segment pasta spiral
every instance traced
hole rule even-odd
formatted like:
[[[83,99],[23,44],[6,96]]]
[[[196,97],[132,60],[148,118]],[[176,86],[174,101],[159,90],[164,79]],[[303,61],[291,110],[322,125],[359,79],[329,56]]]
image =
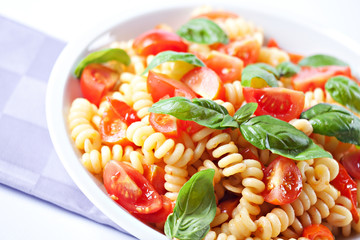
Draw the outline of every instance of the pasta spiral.
[[[243,88],[240,81],[235,81],[231,83],[225,83],[224,85],[225,93],[225,97],[226,101],[231,103],[234,106],[235,110],[239,108],[243,104],[244,100],[243,92]]]

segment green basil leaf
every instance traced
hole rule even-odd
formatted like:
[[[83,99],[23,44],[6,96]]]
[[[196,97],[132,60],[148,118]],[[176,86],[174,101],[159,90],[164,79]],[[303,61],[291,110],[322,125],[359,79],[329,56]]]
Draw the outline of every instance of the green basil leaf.
[[[245,139],[255,146],[260,149],[268,149],[274,153],[296,160],[306,160],[314,158],[327,157],[331,157],[331,155],[318,146],[305,134],[288,123],[267,115],[264,115],[252,118],[240,125],[240,129]]]
[[[234,115],[234,119],[239,123],[237,124],[241,124],[247,120],[253,115],[256,110],[258,106],[258,104],[256,103],[250,102],[252,103],[248,103],[243,106],[238,110],[237,111]]]
[[[178,35],[183,38],[190,42],[193,42],[203,44],[207,44],[220,43],[227,44],[229,41],[229,39],[225,32],[214,22],[210,20],[203,18],[196,18],[192,19],[182,26],[180,28],[177,32]]]
[[[313,132],[328,136],[334,136],[340,141],[345,143],[349,143],[357,145],[360,145],[360,119],[352,113],[344,108],[340,106],[323,103],[321,103],[314,106],[301,114],[300,118],[308,119],[313,127]]]
[[[291,77],[299,72],[302,69],[297,65],[293,64],[292,62],[286,61],[287,62],[283,62],[277,65],[276,68],[278,70],[279,74],[280,77],[284,76],[285,77]]]
[[[277,69],[272,66],[268,64],[262,63],[257,63],[253,64],[247,66],[249,67],[257,67],[267,71],[268,72],[274,75],[275,78],[279,79],[279,73]]]
[[[145,70],[142,74],[143,75],[147,73],[150,70],[154,68],[163,63],[171,61],[183,61],[193,65],[198,66],[204,67],[205,65],[202,61],[193,54],[189,53],[181,52],[169,51],[165,51],[156,55],[152,61],[149,64]]]
[[[348,66],[348,64],[343,61],[332,56],[320,54],[316,54],[318,55],[314,55],[307,57],[306,57],[299,61],[298,65],[301,66],[307,66],[316,67],[333,65],[340,66]]]
[[[77,78],[80,78],[81,74],[83,70],[88,64],[95,63],[103,63],[114,60],[129,66],[131,60],[127,53],[123,50],[118,48],[109,48],[111,49],[106,49],[94,52],[93,52],[88,55],[83,59],[81,61],[76,68],[74,72]]]
[[[192,101],[186,98],[182,97],[175,97],[167,99],[161,100],[153,104],[149,111],[155,113],[168,114],[182,120],[189,120],[194,121],[200,125],[205,126],[209,128],[215,129],[238,128],[238,123],[229,115],[227,109],[213,101],[205,99],[193,99]]]
[[[351,110],[357,113],[360,113],[360,89],[359,85],[352,80],[344,76],[335,76],[337,77],[333,77],[328,80],[325,86],[326,91],[328,92],[335,101],[347,107]]]
[[[165,234],[171,239],[175,238],[183,240],[199,240],[203,239],[210,229],[210,224],[214,219],[216,212],[216,203],[213,185],[213,179],[215,172],[213,169],[206,169],[194,174],[183,186],[180,191],[172,214],[169,215],[165,223],[164,230]]]
[[[268,86],[273,87],[279,87],[278,82],[276,77],[274,76],[277,76],[277,71],[274,67],[271,73],[270,70],[269,72],[271,66],[268,66],[265,70],[264,66],[265,64],[251,64],[253,65],[249,65],[243,69],[241,78],[241,82],[242,86],[247,87],[262,88],[264,84],[264,80]],[[276,72],[276,74],[273,73]]]

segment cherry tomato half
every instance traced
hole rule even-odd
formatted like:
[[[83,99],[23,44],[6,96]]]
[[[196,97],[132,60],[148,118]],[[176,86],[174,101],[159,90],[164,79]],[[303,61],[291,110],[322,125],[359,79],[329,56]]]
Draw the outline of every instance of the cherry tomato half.
[[[177,120],[178,119],[173,116],[165,114],[160,114],[151,112],[150,115],[149,120],[150,124],[154,129],[155,130],[162,133],[166,136],[171,138],[176,137],[179,135],[177,124]]]
[[[341,161],[343,165],[349,174],[354,178],[358,180],[360,180],[360,150],[358,149],[356,149],[356,150],[348,152],[342,157]]]
[[[221,211],[226,213],[230,216],[232,216],[232,213],[234,209],[238,206],[240,198],[238,197],[234,198],[230,198],[220,202],[219,207]]]
[[[111,108],[109,108],[103,115],[100,122],[99,130],[101,137],[103,143],[110,144],[128,144],[129,142],[127,138],[126,137],[126,131],[128,126],[124,121],[120,119],[117,113]]]
[[[254,102],[259,103],[256,112],[255,110],[255,115],[270,115],[276,118],[280,119],[284,121],[289,121],[300,116],[300,115],[303,110],[305,102],[305,96],[303,92],[288,89],[284,88],[260,88],[262,89],[247,87],[243,87],[243,93],[244,97],[247,102]]]
[[[80,85],[83,96],[92,103],[98,106],[102,98],[106,95],[108,91],[112,89],[119,77],[119,74],[115,71],[111,69],[100,64],[88,64],[84,69],[81,76],[80,81]]]
[[[187,52],[188,47],[177,34],[160,29],[153,29],[142,34],[135,39],[133,43],[133,47],[137,53],[143,56],[155,55],[163,51],[170,50],[180,52]]]
[[[334,238],[331,232],[326,226],[319,224],[313,224],[304,228],[302,236],[311,240],[334,240]]]
[[[179,96],[183,96],[190,99],[198,97],[196,95],[188,86],[181,82],[170,78],[163,74],[152,72],[154,71],[149,71],[148,77],[147,80],[147,85],[148,91],[151,95],[153,99],[154,103],[158,101],[162,98],[167,95],[170,97]]]
[[[207,59],[204,60],[205,65],[210,68],[217,73],[217,74],[224,83],[228,82],[232,82],[236,80],[240,80],[242,71],[244,65],[241,59],[216,51],[211,51],[207,58]]]
[[[181,81],[191,88],[194,92],[203,97],[209,99],[220,99],[224,98],[224,89],[223,84],[221,80],[217,74],[211,69],[207,67],[197,67],[187,73],[182,77]]]
[[[146,223],[164,223],[167,219],[168,215],[172,213],[173,211],[174,205],[175,205],[170,199],[163,195],[161,195],[162,200],[163,204],[162,208],[158,211],[153,213],[147,214],[141,214],[133,213],[133,215],[142,221]]]
[[[334,187],[340,191],[341,195],[346,197],[350,199],[352,203],[351,213],[352,213],[354,221],[357,222],[359,221],[359,216],[356,208],[357,204],[357,185],[355,181],[351,178],[344,167],[339,163],[339,172],[336,178],[330,182]]]
[[[116,113],[118,117],[128,125],[132,124],[133,122],[140,121],[140,119],[137,115],[137,112],[132,108],[124,102],[113,98],[107,98],[107,99],[110,104],[110,106],[115,113]]]
[[[163,202],[161,197],[146,178],[133,168],[125,163],[112,160],[105,166],[103,174],[104,185],[109,195],[120,205],[128,211],[132,213],[147,214],[155,213],[161,209],[163,205]]]
[[[326,83],[329,78],[339,75],[343,75],[351,78],[351,72],[350,67],[344,66],[323,66],[321,67],[302,67],[300,72],[292,77],[292,85],[295,90],[303,91],[304,92],[308,91],[312,91],[317,88],[321,88],[324,89]]]
[[[232,41],[226,45],[220,46],[219,50],[220,52],[224,52],[230,56],[234,56],[241,59],[243,62],[245,67],[246,66],[256,62],[259,56],[261,47],[260,43],[254,38],[247,38],[245,39]]]
[[[302,188],[302,178],[301,173],[299,169],[296,165],[293,160],[286,158],[282,156],[278,156],[265,170],[264,175],[264,181],[266,188],[263,193],[264,199],[267,202],[276,205],[283,205],[289,203],[291,203],[297,199],[301,192]]]
[[[143,174],[145,178],[149,181],[154,188],[159,194],[164,195],[166,192],[164,185],[165,184],[165,180],[164,178],[165,174],[165,170],[161,167],[157,165],[150,165],[143,164],[144,172]]]

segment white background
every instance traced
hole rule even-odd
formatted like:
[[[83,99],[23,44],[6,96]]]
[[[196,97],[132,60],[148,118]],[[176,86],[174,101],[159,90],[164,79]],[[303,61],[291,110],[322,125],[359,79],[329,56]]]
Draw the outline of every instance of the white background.
[[[111,228],[93,222],[75,214],[67,212],[60,208],[17,191],[0,185],[0,239],[15,239],[89,239],[131,239]],[[113,0],[11,0],[0,0],[0,15],[4,16],[39,30],[67,42],[78,36],[87,29],[110,16],[130,11],[135,11],[140,8],[149,8],[165,4],[170,5],[179,1],[169,1]],[[360,44],[360,0],[306,0],[298,1],[276,0],[260,0],[244,1],[238,0],[233,3],[256,8],[262,11],[274,12],[279,15],[295,18],[319,26],[328,30],[333,30],[350,37]],[[211,4],[211,1],[199,1],[199,7],[205,3]]]

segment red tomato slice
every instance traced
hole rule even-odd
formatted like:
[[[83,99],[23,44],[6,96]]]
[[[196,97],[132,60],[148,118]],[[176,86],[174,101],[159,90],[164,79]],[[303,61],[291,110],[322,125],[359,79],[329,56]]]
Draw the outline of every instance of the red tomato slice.
[[[278,44],[275,39],[271,38],[270,38],[267,45],[268,48],[273,47],[280,48]]]
[[[243,92],[244,97],[247,102],[254,102],[258,103],[258,107],[254,114],[258,116],[261,115],[270,115],[276,118],[280,119],[284,121],[289,121],[300,116],[300,115],[303,110],[305,102],[305,96],[303,92],[288,89],[284,88],[264,88],[260,89],[256,88],[244,87]]]
[[[154,129],[155,130],[162,133],[166,136],[172,138],[177,137],[178,135],[177,120],[178,119],[173,116],[165,114],[151,113],[149,118],[150,124]]]
[[[302,55],[291,53],[288,52],[289,58],[290,56],[290,61],[295,64],[299,64],[297,63],[305,57]]]
[[[259,43],[256,39],[252,38],[245,38],[247,39],[231,41],[230,43],[224,46],[219,48],[219,52],[224,52],[229,55],[234,56],[241,59],[243,62],[245,67],[246,66],[256,62],[260,53],[260,49],[261,47]]]
[[[193,121],[179,120],[178,121],[178,125],[180,129],[186,132],[191,135],[197,132],[201,129],[204,128],[202,125],[200,125]]]
[[[263,182],[264,181],[266,188],[263,193],[264,199],[267,202],[276,205],[283,205],[289,203],[291,203],[297,199],[301,192],[302,188],[302,177],[300,171],[296,165],[293,160],[286,158],[282,156],[279,156],[265,169]]]
[[[107,99],[110,104],[110,106],[112,109],[122,121],[124,121],[128,126],[134,122],[142,120],[137,116],[137,112],[132,108],[124,102],[116,99],[110,98],[109,98]]]
[[[228,82],[232,82],[236,80],[240,80],[242,71],[244,65],[242,61],[238,58],[227,55],[228,54],[221,53],[217,51],[212,51],[204,62],[206,66],[210,68],[217,73],[217,74],[224,83]]]
[[[360,180],[360,150],[356,149],[358,150],[351,151],[347,153],[342,157],[341,162],[349,174],[349,175],[358,180]]]
[[[193,18],[207,18],[211,20],[219,19],[236,18],[240,17],[236,14],[231,12],[223,11],[210,11],[212,12],[203,13],[196,16]]]
[[[126,137],[126,131],[128,126],[111,107],[104,113],[100,122],[99,131],[103,142],[107,144],[128,144],[129,142],[127,138]]]
[[[164,185],[165,183],[165,178],[164,180],[165,173],[164,169],[162,167],[155,165],[150,165],[143,164],[144,172],[143,174],[144,176],[151,184],[159,194],[164,195],[166,192]]]
[[[302,236],[311,240],[319,240],[317,239],[326,240],[334,240],[334,238],[331,232],[326,226],[319,224],[313,224],[304,228]]]
[[[160,29],[153,29],[142,34],[135,39],[133,43],[133,47],[137,53],[143,56],[155,55],[163,51],[170,50],[180,52],[187,52],[188,47],[177,34]]]
[[[321,88],[324,89],[326,83],[329,78],[339,75],[344,75],[351,78],[351,72],[350,67],[344,66],[323,66],[321,67],[302,67],[300,72],[292,77],[292,85],[295,90],[303,91],[304,92],[308,91],[312,91],[317,88]]]
[[[234,209],[238,206],[240,198],[238,196],[237,198],[233,198],[229,199],[226,200],[221,202],[218,207],[220,208],[221,212],[225,212],[226,213],[230,216],[232,216],[232,213]]]
[[[104,185],[109,195],[120,205],[127,210],[132,213],[148,214],[153,213],[158,211],[162,208],[163,204],[161,196],[157,193],[153,187],[146,178],[133,168],[130,166],[124,163],[111,160],[112,161],[108,162],[104,169],[103,175]]]
[[[162,200],[163,204],[162,208],[158,211],[153,213],[147,214],[138,214],[134,213],[133,215],[142,221],[146,223],[162,223],[166,221],[169,214],[170,214],[173,212],[174,204],[170,199],[163,195],[161,195]]]
[[[359,216],[356,208],[357,204],[357,185],[355,181],[351,178],[344,167],[339,163],[339,173],[337,177],[332,181],[330,182],[334,187],[340,191],[341,195],[346,197],[350,199],[352,203],[352,207],[351,212],[353,216],[353,218],[357,223],[359,220]]]
[[[197,67],[190,71],[182,77],[181,81],[191,88],[194,92],[205,98],[210,99],[220,99],[224,98],[224,89],[223,84],[221,80],[218,75],[214,71],[207,67]]]
[[[169,95],[169,97],[179,96],[183,96],[190,99],[195,98],[197,97],[195,93],[186,85],[183,83],[179,81],[168,78],[166,75],[149,71],[148,77],[147,80],[147,85],[148,91],[152,96],[154,102],[158,101],[162,98],[167,95]]]
[[[119,78],[119,74],[115,71],[109,68],[99,64],[88,64],[84,69],[81,76],[80,81],[80,85],[83,96],[92,103],[98,106],[102,98],[106,95],[108,91],[112,89]]]

